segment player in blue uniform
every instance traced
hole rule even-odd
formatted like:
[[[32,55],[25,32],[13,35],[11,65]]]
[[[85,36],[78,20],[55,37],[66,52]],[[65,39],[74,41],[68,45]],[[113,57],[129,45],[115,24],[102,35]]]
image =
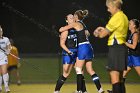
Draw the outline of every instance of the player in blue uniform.
[[[132,68],[133,66],[140,77],[140,31],[139,33],[140,28],[140,24],[139,20],[135,19],[131,19],[133,20],[130,20],[129,25],[129,29],[131,32],[130,36],[129,34],[129,38],[128,41],[124,44],[129,48],[128,51],[128,64],[127,71],[124,71],[124,76],[123,74],[124,80],[127,74]]]
[[[63,32],[67,30],[72,28],[76,29],[77,32],[78,46],[77,60],[76,61],[75,68],[77,75],[77,93],[82,93],[82,82],[83,78],[82,75],[82,71],[84,64],[86,65],[86,69],[89,74],[91,75],[92,79],[94,82],[98,90],[98,93],[104,93],[103,88],[102,90],[101,85],[99,79],[99,78],[93,69],[92,66],[93,50],[91,45],[86,34],[88,31],[84,24],[81,20],[82,20],[87,16],[88,12],[87,10],[81,11],[83,10],[79,10],[75,12],[74,15],[76,22],[74,22],[71,24],[66,25],[68,26],[62,27],[58,30],[61,32]]]
[[[72,68],[74,65],[76,61],[77,55],[77,37],[75,29],[71,28],[73,29],[68,29],[68,31],[62,32],[60,38],[60,45],[63,49],[62,53],[63,57],[62,55],[63,63],[63,75],[59,77],[59,78],[56,85],[55,90],[55,92],[53,93],[60,93],[60,89],[66,80],[70,73]],[[68,14],[66,19],[68,19],[65,21],[69,23],[67,24],[72,24],[70,23],[74,22],[74,16],[72,14]],[[83,93],[86,93],[86,91],[83,91]]]

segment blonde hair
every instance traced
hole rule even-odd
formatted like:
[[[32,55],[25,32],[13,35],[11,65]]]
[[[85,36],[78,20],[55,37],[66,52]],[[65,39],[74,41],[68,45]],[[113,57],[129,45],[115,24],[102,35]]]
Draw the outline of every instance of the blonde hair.
[[[106,5],[108,5],[110,3],[114,6],[118,8],[119,9],[121,9],[121,7],[123,3],[123,1],[121,0],[106,0]]]
[[[83,20],[88,14],[88,10],[78,10],[73,14],[76,15],[77,15],[79,20]]]

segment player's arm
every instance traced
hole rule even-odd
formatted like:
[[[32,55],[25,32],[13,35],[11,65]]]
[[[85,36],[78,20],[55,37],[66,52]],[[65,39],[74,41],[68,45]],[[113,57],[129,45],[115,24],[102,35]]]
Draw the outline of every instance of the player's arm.
[[[95,29],[94,33],[93,33],[95,37],[103,38],[110,34],[110,31],[107,29],[103,27],[99,27]]]
[[[71,51],[67,48],[65,43],[68,35],[68,31],[65,31],[61,33],[60,40],[60,45],[67,53],[71,53]]]
[[[90,35],[90,34],[88,30],[85,30],[85,34],[88,38]]]
[[[9,40],[10,39],[7,39],[6,44],[6,48],[5,53],[8,55],[10,52],[12,48],[11,44]]]
[[[67,30],[70,29],[74,27],[74,25],[72,24],[68,24],[70,25],[67,25],[63,27],[62,26],[59,30],[59,32],[69,31]]]
[[[135,49],[137,45],[138,39],[138,33],[136,33],[134,34],[132,40],[133,38],[133,43],[131,44],[127,42],[125,44],[126,46],[132,49]]]
[[[103,38],[109,35],[115,31],[116,31],[117,28],[121,26],[122,22],[122,19],[119,17],[112,17],[109,21],[105,27],[98,27],[94,32],[95,37]]]
[[[11,44],[10,44],[6,46],[6,51],[4,52],[8,55],[10,53],[11,49]]]

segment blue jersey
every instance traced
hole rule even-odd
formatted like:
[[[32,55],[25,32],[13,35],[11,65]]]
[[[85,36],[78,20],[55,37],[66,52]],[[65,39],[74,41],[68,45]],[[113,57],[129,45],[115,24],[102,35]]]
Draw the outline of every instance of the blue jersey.
[[[79,31],[77,31],[78,46],[78,51],[77,56],[79,60],[91,60],[93,57],[93,49],[88,39],[88,38],[85,33],[85,29],[86,31],[87,29],[85,25],[82,21],[78,21],[83,25],[83,30]]]
[[[77,35],[75,30],[74,29],[70,29],[68,32],[67,40],[66,41],[66,45],[68,49],[72,52],[74,53],[71,55],[70,55],[64,50],[62,51],[63,57],[62,55],[63,64],[74,64],[76,62],[77,54]]]

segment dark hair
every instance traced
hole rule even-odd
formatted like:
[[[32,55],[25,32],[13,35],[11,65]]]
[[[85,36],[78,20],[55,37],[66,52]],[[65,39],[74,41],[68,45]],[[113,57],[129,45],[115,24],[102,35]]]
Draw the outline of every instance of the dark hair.
[[[132,19],[132,20],[134,23],[138,32],[139,32],[139,43],[140,41],[140,21],[137,19]]]
[[[12,38],[9,39],[9,40],[12,46],[14,43],[14,42]]]
[[[88,10],[82,10],[84,11],[80,10],[78,10],[73,14],[77,15],[79,20],[83,20],[88,14]]]
[[[134,23],[136,27],[136,29],[140,30],[140,21],[137,19],[132,19],[132,20]]]

